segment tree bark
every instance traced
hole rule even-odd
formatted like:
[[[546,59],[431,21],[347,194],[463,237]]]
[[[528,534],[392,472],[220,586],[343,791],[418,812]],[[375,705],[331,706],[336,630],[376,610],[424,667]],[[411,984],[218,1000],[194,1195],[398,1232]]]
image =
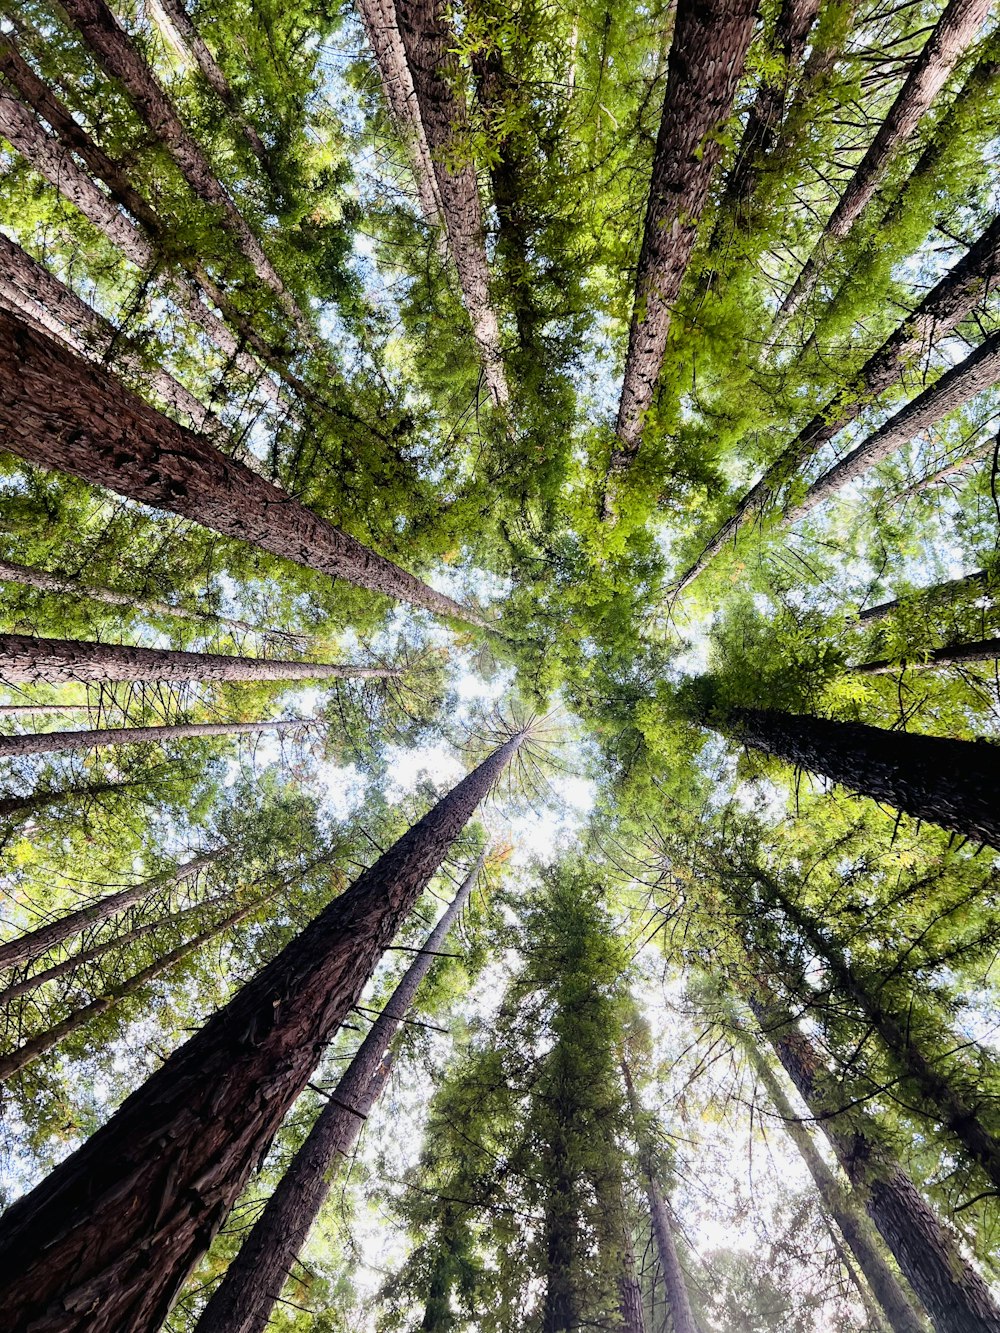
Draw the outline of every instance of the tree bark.
[[[886,423],[813,482],[800,502],[785,511],[784,521],[790,524],[800,520],[842,488],[854,481],[943,417],[995,384],[1000,374],[1000,332],[989,336],[962,361],[951,367],[933,384],[895,413]]]
[[[416,97],[419,118],[431,155],[451,251],[482,363],[485,382],[495,404],[503,406],[510,398],[501,353],[499,321],[490,296],[483,213],[474,163],[460,160],[468,157],[468,150],[461,142],[461,134],[469,128],[465,105],[452,87],[458,76],[458,63],[453,51],[456,42],[440,0],[395,0],[395,15]],[[383,0],[386,11],[392,0]]]
[[[820,1085],[822,1068],[818,1053],[806,1037],[791,1025],[784,1014],[778,1016],[763,999],[748,997],[748,1002],[796,1088],[814,1116],[818,1117],[837,1157],[900,1268],[928,1312],[937,1333],[999,1333],[1000,1312],[982,1278],[964,1260],[954,1240],[922,1198],[909,1176],[856,1125],[865,1123],[856,1112],[850,1122],[838,1121],[839,1109],[828,1106]]]
[[[139,784],[132,782],[111,781],[89,783],[29,795],[0,797],[0,818],[25,817],[36,812],[75,797],[92,797],[115,791],[121,791]]]
[[[39,927],[0,946],[0,969],[7,969],[39,956],[61,943],[79,934],[86,928],[97,924],[121,912],[158,889],[171,886],[199,873],[213,863],[221,853],[216,852],[196,856],[174,870],[128,887]]]
[[[4,705],[0,706],[0,715],[34,715],[65,712],[70,711],[90,711],[91,705],[85,704],[40,704],[36,705],[26,704]]]
[[[655,1176],[650,1172],[646,1180],[653,1232],[655,1237],[672,1325],[672,1333],[699,1333],[690,1305],[685,1277],[681,1266],[665,1201]]]
[[[441,614],[483,625],[483,620],[345,534],[239,462],[228,458],[202,438],[160,415],[96,367],[90,366],[4,312],[0,312],[0,421],[5,449],[41,467],[63,470],[139,502],[167,510],[299,564]]]
[[[865,364],[850,384],[808,422],[739,502],[732,516],[721,525],[694,563],[673,586],[675,595],[685,589],[705,570],[712,559],[749,523],[763,514],[785,484],[804,463],[856,417],[870,403],[899,379],[904,368],[919,359],[932,342],[949,332],[1000,281],[1000,215],[978,239]]]
[[[381,1092],[389,1069],[389,1048],[439,950],[477,882],[485,857],[482,853],[452,901],[394,991],[322,1110],[310,1133],[292,1161],[198,1320],[195,1333],[263,1333],[285,1281],[332,1186],[337,1159],[350,1155],[363,1124]]]
[[[869,661],[849,668],[853,673],[873,675],[889,674],[899,670],[925,670],[940,667],[960,666],[972,663],[996,661],[1000,656],[1000,637],[976,642],[956,643],[930,650],[923,655],[898,661],[887,659]]]
[[[811,292],[825,263],[838,242],[848,234],[862,210],[872,198],[893,157],[915,132],[921,119],[962,55],[975,38],[990,11],[992,0],[950,0],[934,30],[911,69],[889,112],[847,185],[810,256],[779,309],[775,324],[778,329],[792,316]]]
[[[0,758],[22,757],[29,755],[88,751],[113,745],[165,743],[185,739],[235,735],[254,735],[266,731],[281,732],[301,730],[311,725],[309,719],[250,722],[193,723],[21,734],[0,736]]]
[[[153,72],[103,0],[63,0],[62,7],[78,29],[106,73],[122,85],[148,129],[169,154],[196,195],[220,211],[221,219],[259,279],[277,298],[283,310],[307,338],[311,337],[310,323],[290,294],[228,192],[216,176],[203,150],[185,128],[171,102],[157,81]]]
[[[907,607],[926,601],[931,607],[940,602],[953,599],[957,595],[967,592],[983,593],[989,589],[991,582],[991,575],[983,569],[957,579],[947,581],[939,585],[910,594],[903,598],[890,600],[860,611],[858,618],[861,623],[868,623],[882,620],[890,616],[901,607]]]
[[[645,1317],[641,1286],[636,1270],[635,1255],[631,1237],[626,1224],[623,1228],[622,1253],[623,1257],[622,1270],[619,1280],[620,1309],[623,1333],[646,1333]],[[619,1206],[623,1220],[626,1216],[623,1197]]]
[[[882,1252],[881,1243],[862,1207],[836,1177],[821,1156],[801,1118],[796,1115],[775,1073],[755,1041],[748,1036],[745,1048],[784,1128],[788,1133],[812,1178],[824,1206],[838,1227],[886,1318],[893,1333],[927,1333],[927,1322],[889,1265]]]
[[[723,148],[714,132],[729,118],[754,27],[758,0],[679,0],[669,60],[665,98],[654,158],[638,268],[622,390],[616,424],[617,441],[609,465],[601,511],[606,519],[613,515],[613,495],[608,494],[610,478],[627,470],[638,451],[644,417],[651,405],[666,350],[672,312],[694,247],[700,215],[706,203],[712,175]]]
[[[889,731],[864,724],[768,710],[733,708],[724,729],[744,744],[825,777],[857,793],[888,804],[909,815],[941,826],[975,841],[1000,848],[1000,812],[995,795],[1000,785],[1000,748],[992,743]]]
[[[189,1272],[210,1243],[290,1107],[306,1083],[326,1044],[356,1001],[382,953],[480,802],[490,793],[525,737],[520,732],[499,748],[433,808],[127,1100],[107,1124],[28,1195],[14,1203],[0,1220],[0,1301],[11,1333],[148,1333],[158,1330]]]

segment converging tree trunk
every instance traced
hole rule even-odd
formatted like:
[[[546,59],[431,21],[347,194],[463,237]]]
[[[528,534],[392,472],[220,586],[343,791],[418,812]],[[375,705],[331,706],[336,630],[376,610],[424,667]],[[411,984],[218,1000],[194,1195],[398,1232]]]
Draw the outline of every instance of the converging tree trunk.
[[[286,1279],[331,1188],[337,1159],[348,1156],[387,1078],[389,1046],[411,1006],[419,986],[477,882],[485,857],[485,851],[465,878],[453,900],[404,975],[326,1103],[305,1142],[294,1157],[197,1322],[196,1333],[262,1333]]]
[[[619,1279],[619,1305],[622,1321],[623,1333],[646,1333],[646,1325],[641,1286],[636,1269],[635,1253],[630,1232],[626,1223],[623,1227],[622,1238],[622,1269]],[[620,1192],[619,1210],[624,1223],[627,1217],[623,1192]]]
[[[138,501],[167,510],[299,564],[447,616],[482,624],[480,618],[345,534],[244,465],[225,456],[209,442],[162,416],[95,366],[89,365],[10,315],[0,311],[0,420],[6,449],[40,467],[60,469]]]
[[[966,593],[989,595],[992,577],[988,571],[980,570],[935,586],[914,592],[902,598],[893,599],[862,610],[857,617],[862,624],[884,620],[900,609],[914,608],[926,604],[928,610],[937,610],[941,603],[956,600]]]
[[[236,735],[255,735],[265,732],[283,733],[303,730],[315,724],[308,719],[283,720],[252,722],[194,723],[35,733],[0,736],[0,758],[22,757],[29,755],[88,751],[113,745],[142,744],[163,744],[177,740]]]
[[[188,1273],[214,1237],[294,1100],[304,1087],[329,1040],[359,996],[382,953],[475,810],[497,782],[525,738],[522,731],[498,748],[366,871],[123,1104],[107,1124],[0,1218],[0,1298],[11,1333],[23,1333],[31,1325],[58,1333],[152,1333],[159,1329]]]
[[[871,675],[888,674],[902,669],[915,670],[924,670],[942,667],[962,666],[976,663],[996,661],[1000,656],[1000,637],[976,642],[951,644],[896,661],[891,659],[878,659],[853,666],[849,669],[854,673]]]
[[[75,798],[91,798],[112,792],[120,792],[136,786],[136,782],[113,781],[95,782],[24,795],[0,797],[0,818],[10,818],[14,816],[26,817],[38,811]]]

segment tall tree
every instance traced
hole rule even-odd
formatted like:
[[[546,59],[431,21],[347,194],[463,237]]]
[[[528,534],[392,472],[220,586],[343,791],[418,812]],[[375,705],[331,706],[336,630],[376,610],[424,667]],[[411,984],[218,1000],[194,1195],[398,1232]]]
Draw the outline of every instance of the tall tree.
[[[268,721],[205,723],[179,723],[160,725],[28,733],[0,736],[0,757],[7,758],[30,755],[89,751],[113,745],[164,744],[178,740],[237,735],[258,735],[264,732],[287,733],[303,730],[316,723],[306,717]]]

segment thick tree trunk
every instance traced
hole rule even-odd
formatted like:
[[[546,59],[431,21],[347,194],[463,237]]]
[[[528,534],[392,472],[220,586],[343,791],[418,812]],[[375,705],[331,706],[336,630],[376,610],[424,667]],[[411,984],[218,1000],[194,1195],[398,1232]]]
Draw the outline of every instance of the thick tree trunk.
[[[995,797],[1000,784],[1000,747],[985,741],[970,741],[885,730],[864,724],[767,710],[737,708],[730,713],[724,730],[746,745],[823,776],[858,793],[987,845],[1000,848],[1000,809]]]
[[[136,500],[177,514],[299,564],[441,614],[482,625],[480,618],[340,531],[239,462],[228,458],[207,441],[163,417],[96,367],[90,366],[7,314],[0,312],[0,425],[3,447],[37,466],[62,470]]]
[[[823,1065],[811,1043],[781,1015],[780,1019],[761,999],[749,998],[750,1006],[803,1100],[822,1125],[840,1163],[902,1271],[926,1309],[937,1333],[999,1333],[1000,1312],[982,1278],[965,1262],[956,1243],[920,1195],[910,1177],[856,1126],[861,1120],[855,1111],[850,1122],[838,1122],[838,1109],[828,1106],[820,1085]]]
[[[337,1159],[350,1155],[363,1124],[382,1089],[388,1072],[389,1045],[409,1011],[419,986],[475,886],[485,858],[484,852],[469,874],[391,996],[322,1110],[305,1142],[292,1161],[198,1320],[195,1333],[263,1333],[288,1275],[331,1188]]]
[[[40,683],[66,684],[87,681],[158,681],[181,682],[398,678],[400,671],[390,668],[312,663],[168,649],[157,649],[75,640],[48,639],[25,635],[0,633],[0,681],[7,683]],[[0,564],[0,580],[4,574]]]
[[[0,969],[7,969],[39,956],[61,943],[79,934],[85,929],[108,919],[158,890],[175,885],[200,872],[212,864],[221,853],[215,852],[197,856],[172,871],[128,887],[39,927],[0,946]]]
[[[755,1041],[748,1037],[745,1048],[783,1126],[787,1131],[812,1178],[824,1206],[838,1227],[887,1320],[893,1333],[927,1333],[927,1323],[883,1255],[881,1243],[861,1205],[829,1168],[814,1144],[807,1128],[795,1113],[775,1073]]]
[[[793,523],[801,519],[844,487],[857,479],[947,414],[995,384],[1000,375],[1000,332],[989,336],[965,359],[949,368],[937,381],[898,411],[881,427],[812,483],[802,500],[785,512],[785,523]]]
[[[947,334],[1000,280],[1000,216],[997,217],[957,264],[952,267],[855,376],[853,382],[808,422],[739,502],[732,516],[721,525],[694,563],[673,586],[675,595],[690,585],[745,525],[762,515],[786,483],[804,463],[856,417],[871,402],[898,380],[906,366],[918,360],[932,342]]]
[[[616,425],[617,442],[610,461],[603,503],[605,518],[613,513],[613,497],[608,492],[609,479],[627,469],[638,451],[644,417],[651,405],[666,349],[672,311],[694,247],[700,215],[706,203],[712,174],[723,150],[715,131],[729,119],[754,26],[757,0],[679,0],[669,61],[666,91],[656,147],[639,261],[623,384]]]
[[[502,360],[499,323],[490,296],[483,213],[474,163],[459,164],[469,151],[460,138],[468,126],[466,107],[453,86],[460,72],[454,50],[455,40],[441,0],[395,0],[396,17],[416,97],[419,117],[432,159],[452,255],[482,363],[484,377],[493,401],[500,406],[508,402],[509,392]],[[387,9],[391,0],[382,0]]]
[[[29,755],[88,751],[113,745],[140,744],[158,744],[187,739],[236,735],[255,735],[267,731],[279,733],[304,729],[310,725],[309,718],[271,721],[212,723],[194,723],[34,733],[0,736],[0,758],[22,757]]]
[[[296,304],[228,192],[217,178],[203,150],[185,128],[171,102],[157,81],[154,74],[103,0],[64,0],[62,7],[79,30],[105,72],[123,86],[149,130],[168,153],[196,195],[210,205],[219,209],[223,224],[233,235],[241,251],[262,283],[274,293],[286,313],[307,337],[311,336],[309,321]]]
[[[947,7],[908,75],[889,112],[847,185],[810,256],[780,307],[776,321],[779,327],[791,317],[811,292],[826,261],[838,242],[847,235],[862,210],[870,200],[896,153],[910,138],[962,55],[975,38],[990,11],[992,0],[949,0]]]
[[[152,1333],[159,1329],[189,1272],[215,1235],[288,1110],[305,1085],[324,1048],[358,998],[377,961],[469,819],[502,774],[523,740],[522,732],[500,747],[412,828],[123,1104],[111,1120],[32,1192],[12,1205],[0,1220],[0,1299],[10,1333]]]
[[[972,663],[996,661],[1000,656],[1000,639],[994,638],[984,641],[950,644],[940,648],[930,650],[923,655],[896,661],[889,659],[873,660],[849,668],[855,673],[872,675],[889,674],[901,669],[924,670],[940,667],[962,666]]]
[[[989,591],[993,578],[987,571],[981,570],[936,586],[912,593],[901,599],[893,599],[862,610],[858,615],[859,622],[866,624],[887,618],[899,609],[926,603],[929,609],[936,609],[941,602],[949,601],[969,591],[982,596]]]
[[[623,1228],[622,1249],[622,1270],[619,1279],[619,1305],[622,1323],[623,1333],[646,1333],[645,1316],[641,1286],[636,1270],[635,1255],[631,1237],[626,1224]],[[619,1204],[619,1210],[624,1221],[626,1215],[623,1195]]]

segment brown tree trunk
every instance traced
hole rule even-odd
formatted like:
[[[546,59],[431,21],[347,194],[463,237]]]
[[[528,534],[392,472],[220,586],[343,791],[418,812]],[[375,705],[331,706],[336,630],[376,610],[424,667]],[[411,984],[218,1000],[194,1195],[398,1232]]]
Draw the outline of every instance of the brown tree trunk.
[[[219,210],[223,224],[233,235],[241,251],[262,283],[274,293],[286,313],[306,337],[311,337],[310,323],[288,291],[228,192],[217,178],[203,150],[184,127],[175,109],[150,68],[103,0],[64,0],[62,7],[78,29],[106,73],[123,86],[149,130],[170,156],[196,195]]]
[[[810,256],[780,307],[775,323],[779,327],[793,315],[812,290],[826,261],[838,242],[847,235],[862,210],[870,200],[895,155],[911,136],[962,55],[975,38],[990,11],[992,0],[950,0],[939,21],[909,73],[889,112],[847,185]]]
[[[157,649],[75,640],[48,639],[25,635],[0,633],[0,681],[7,683],[39,683],[67,684],[88,681],[167,681],[174,682],[397,678],[402,672],[390,668],[312,663],[168,649]]]
[[[819,1119],[837,1157],[900,1268],[928,1312],[937,1333],[999,1333],[1000,1312],[982,1278],[966,1263],[953,1239],[918,1192],[911,1178],[856,1126],[865,1123],[855,1111],[850,1122],[838,1121],[839,1111],[826,1103],[821,1086],[822,1066],[818,1054],[806,1037],[760,998],[748,997],[750,1006],[796,1088],[813,1115]]]
[[[0,946],[0,969],[7,969],[39,956],[90,927],[116,915],[157,890],[174,885],[200,872],[212,864],[221,853],[215,852],[195,857],[174,870],[126,888],[35,929]]]
[[[864,724],[768,710],[736,708],[730,714],[724,730],[744,744],[825,777],[857,793],[888,804],[912,816],[942,826],[975,841],[1000,848],[1000,810],[995,797],[1000,784],[1000,747],[984,741],[971,741],[886,730]]]
[[[62,470],[136,500],[177,514],[299,564],[448,616],[482,625],[480,618],[340,531],[239,462],[231,460],[202,438],[160,415],[96,367],[90,366],[7,314],[0,312],[0,417],[5,449],[41,467]]]
[[[786,511],[784,521],[789,524],[798,521],[845,486],[856,480],[919,434],[984,390],[992,387],[1000,376],[1000,334],[996,333],[989,336],[963,360],[950,368],[933,384],[895,413],[886,423],[813,482],[800,502]]]
[[[814,1144],[807,1128],[795,1113],[775,1073],[755,1041],[748,1037],[744,1044],[756,1072],[767,1091],[776,1112],[808,1170],[824,1206],[838,1227],[886,1318],[893,1333],[928,1333],[926,1320],[891,1268],[882,1252],[881,1243],[862,1207],[829,1168]]]
[[[362,1126],[384,1085],[388,1070],[389,1045],[409,1011],[419,986],[477,882],[485,857],[484,851],[469,874],[384,1007],[280,1181],[202,1313],[195,1333],[263,1333],[285,1281],[332,1186],[337,1159],[350,1155]]]
[[[38,811],[77,797],[93,797],[111,792],[123,791],[140,784],[134,782],[95,782],[27,795],[0,797],[0,818],[9,818],[13,816],[25,817]]]
[[[753,30],[757,7],[757,0],[679,0],[675,23],[662,116],[655,152],[638,268],[623,384],[616,425],[617,442],[610,460],[602,505],[605,518],[613,514],[613,496],[609,492],[610,479],[626,470],[638,452],[644,416],[651,406],[666,349],[671,317],[696,239],[698,221],[707,199],[712,174],[723,150],[715,131],[729,119]]]
[[[453,86],[460,74],[454,50],[455,40],[441,0],[395,0],[396,18],[414,88],[419,117],[432,159],[452,256],[482,362],[484,378],[493,401],[500,406],[508,402],[509,394],[501,353],[499,322],[490,297],[483,214],[475,168],[471,161],[459,164],[470,152],[460,139],[469,126],[464,102]]]
[[[898,661],[887,659],[869,661],[849,668],[855,673],[872,675],[889,674],[901,669],[924,670],[940,667],[960,666],[972,663],[996,661],[1000,656],[1000,639],[994,638],[984,641],[950,644],[940,648],[930,650],[921,656]]]
[[[29,755],[88,751],[113,745],[165,743],[185,739],[235,735],[254,735],[267,731],[284,732],[304,729],[310,725],[309,718],[271,721],[212,723],[192,723],[20,734],[0,736],[0,758],[21,757]]]
[[[775,499],[780,490],[804,463],[856,417],[871,402],[898,380],[906,366],[918,360],[932,342],[948,333],[1000,281],[1000,219],[998,215],[965,255],[952,267],[855,376],[853,382],[808,422],[739,502],[732,516],[723,523],[692,565],[674,585],[675,595],[690,585],[745,525],[760,516]]]
[[[623,1333],[646,1333],[645,1316],[640,1282],[636,1270],[635,1255],[631,1236],[626,1224],[623,1228],[622,1245],[622,1269],[619,1279],[619,1305],[622,1323]],[[626,1215],[623,1195],[619,1203],[619,1210],[624,1221]]]
[[[975,592],[981,595],[990,589],[992,578],[987,571],[981,570],[959,578],[910,594],[904,598],[887,601],[861,611],[858,618],[861,623],[879,621],[891,615],[901,607],[927,603],[929,609],[936,609],[941,602],[949,601],[966,592]]]
[[[656,1242],[672,1325],[672,1333],[699,1333],[691,1308],[685,1278],[680,1262],[665,1200],[654,1174],[648,1174],[646,1183],[653,1231]]]
[[[13,1204],[0,1220],[0,1301],[11,1333],[133,1333],[152,1333],[160,1327],[189,1272],[210,1243],[334,1033],[358,998],[382,953],[475,810],[500,777],[525,737],[520,732],[489,756],[320,915],[122,1105],[109,1122],[29,1194]]]

